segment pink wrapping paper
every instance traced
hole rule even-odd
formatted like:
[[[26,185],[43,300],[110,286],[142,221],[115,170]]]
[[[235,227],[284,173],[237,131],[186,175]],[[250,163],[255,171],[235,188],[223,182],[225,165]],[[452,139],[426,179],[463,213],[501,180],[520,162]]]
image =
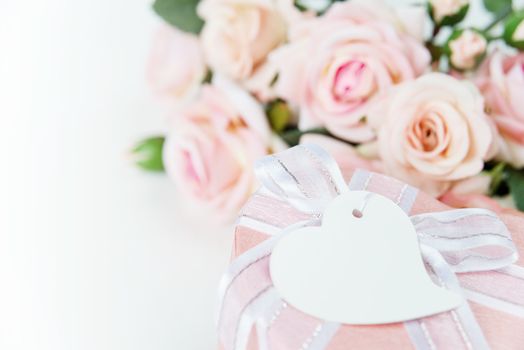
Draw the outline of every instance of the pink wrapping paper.
[[[397,323],[379,326],[360,326],[342,325],[328,343],[326,350],[356,349],[410,349],[414,347],[403,323]],[[491,349],[524,349],[524,319],[516,316],[469,301],[470,307]],[[307,341],[322,322],[287,305],[276,311],[274,319],[268,329],[268,348],[272,350],[296,349],[307,348]],[[499,298],[521,301],[524,306],[524,294],[522,290],[514,289],[514,277],[506,276],[493,272],[477,272],[457,275],[462,286]],[[258,195],[254,195],[243,210],[244,214],[277,224],[282,227],[302,219],[304,215],[283,202]],[[425,318],[423,324],[425,330],[434,335],[430,349],[453,349],[470,348],[459,327],[454,327],[451,313],[444,313]],[[224,305],[222,327],[232,327],[227,318],[235,319],[240,311],[238,308],[265,284],[270,284],[270,277],[264,263],[249,267],[262,269],[252,274],[243,272],[230,292],[238,301],[237,310],[234,305]],[[524,216],[514,210],[498,214],[510,231],[520,257],[515,265],[524,266]],[[269,238],[268,234],[239,225],[235,229],[233,259]],[[424,193],[419,192],[411,208],[410,215],[447,210],[452,209]],[[367,189],[392,198],[398,195],[399,182],[383,176],[377,175],[372,178]],[[252,331],[248,346],[248,350],[259,350],[256,332]],[[351,178],[352,172],[344,174],[346,181]]]

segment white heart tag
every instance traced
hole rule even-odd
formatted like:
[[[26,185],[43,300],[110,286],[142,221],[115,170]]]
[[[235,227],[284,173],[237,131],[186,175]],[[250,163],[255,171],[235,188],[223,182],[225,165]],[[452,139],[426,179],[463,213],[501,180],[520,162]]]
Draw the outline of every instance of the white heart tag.
[[[381,195],[364,191],[350,191],[336,198],[325,211],[322,226],[301,228],[283,237],[274,248],[270,262],[270,272],[274,284],[280,294],[289,304],[306,313],[328,321],[360,325],[399,322],[418,318],[450,310],[460,305],[463,299],[458,295],[434,284],[427,273],[421,256],[416,232],[408,216],[391,200]],[[352,211],[361,207],[365,201],[365,207],[361,217],[353,216]]]

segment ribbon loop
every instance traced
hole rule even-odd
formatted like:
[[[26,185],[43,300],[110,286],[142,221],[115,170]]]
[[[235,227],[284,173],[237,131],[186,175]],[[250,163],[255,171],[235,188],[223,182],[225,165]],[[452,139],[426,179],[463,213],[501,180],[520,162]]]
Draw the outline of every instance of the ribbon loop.
[[[488,210],[475,208],[468,208],[416,215],[410,218],[419,236],[420,243],[437,249],[443,256],[454,272],[489,271],[507,266],[515,262],[518,258],[515,245],[505,224],[500,220],[496,214]]]
[[[286,200],[294,207],[306,213],[320,214],[328,203],[336,196],[348,190],[341,173],[336,163],[325,151],[314,145],[299,145],[279,154],[266,157],[257,162],[255,169],[257,177],[263,186],[273,194]]]

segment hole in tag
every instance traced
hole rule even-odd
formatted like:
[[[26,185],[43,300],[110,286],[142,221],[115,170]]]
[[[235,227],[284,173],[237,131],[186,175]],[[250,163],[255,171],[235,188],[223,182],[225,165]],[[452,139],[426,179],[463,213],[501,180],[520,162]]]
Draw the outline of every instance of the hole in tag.
[[[356,218],[362,218],[363,214],[362,211],[358,210],[359,209],[355,209],[352,211],[352,215]]]

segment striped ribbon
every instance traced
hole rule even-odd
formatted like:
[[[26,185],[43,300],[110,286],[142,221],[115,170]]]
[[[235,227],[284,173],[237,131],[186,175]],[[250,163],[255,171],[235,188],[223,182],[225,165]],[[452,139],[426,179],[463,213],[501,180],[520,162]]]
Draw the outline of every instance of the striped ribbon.
[[[234,259],[221,281],[219,289],[219,310],[217,321],[220,338],[225,350],[246,350],[254,330],[259,350],[276,348],[327,349],[339,332],[351,331],[351,327],[317,319],[294,309],[281,299],[272,284],[269,272],[269,261],[272,249],[281,237],[300,227],[320,224],[323,210],[334,197],[349,190],[366,190],[382,194],[395,202],[409,214],[418,194],[415,188],[388,177],[360,170],[356,171],[347,185],[334,161],[324,150],[312,145],[301,145],[265,158],[258,165],[256,171],[262,186],[246,206],[237,223],[237,227],[271,236]],[[517,259],[516,249],[505,225],[493,212],[481,209],[460,209],[441,212],[416,215],[410,217],[419,236],[422,257],[434,282],[480,304],[524,319],[524,293],[504,293],[492,286],[493,280],[508,279],[517,290],[524,291],[524,269],[513,264]],[[448,312],[403,323],[415,349],[435,349],[441,347],[457,349],[489,349],[488,344],[468,304],[465,300],[461,306]]]

